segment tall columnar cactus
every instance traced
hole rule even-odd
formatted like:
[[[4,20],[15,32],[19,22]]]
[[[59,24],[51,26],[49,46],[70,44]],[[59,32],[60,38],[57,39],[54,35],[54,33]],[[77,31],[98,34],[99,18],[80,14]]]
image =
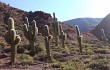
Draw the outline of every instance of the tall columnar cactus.
[[[48,25],[45,25],[45,31],[44,29],[45,39],[45,43],[47,56],[49,62],[53,61],[52,60],[51,52],[50,47],[50,41],[52,38],[53,37],[49,34],[49,30]]]
[[[58,46],[59,38],[60,32],[59,25],[59,21],[58,23],[56,16],[55,18],[55,13],[53,13],[54,19],[54,23],[52,23],[52,28],[53,26],[54,32],[55,42],[55,46]]]
[[[4,37],[6,42],[11,45],[11,64],[14,65],[16,60],[17,48],[17,46],[21,40],[20,36],[16,34],[18,33],[17,32],[14,28],[14,20],[10,17],[8,20],[8,31],[5,35]]]
[[[60,34],[59,36],[61,40],[62,46],[64,49],[65,47],[65,45],[66,35],[63,30],[62,27],[61,23],[59,26]]]
[[[60,36],[61,42],[62,43],[62,47],[65,48],[65,45],[66,35],[63,31],[62,29]]]
[[[82,41],[81,43],[82,36],[80,35],[80,31],[78,26],[76,24],[75,28],[76,26],[77,36],[77,40],[78,40],[80,53],[82,53]]]
[[[36,21],[34,19],[32,22],[32,26],[29,25],[29,22],[27,17],[25,17],[25,23],[23,29],[25,37],[27,38],[30,44],[31,50],[32,55],[35,55],[36,52],[34,43],[36,39],[38,32],[38,28],[36,26]]]
[[[101,29],[102,39],[104,41],[105,45],[106,46],[108,39],[107,39],[105,34],[104,29]]]

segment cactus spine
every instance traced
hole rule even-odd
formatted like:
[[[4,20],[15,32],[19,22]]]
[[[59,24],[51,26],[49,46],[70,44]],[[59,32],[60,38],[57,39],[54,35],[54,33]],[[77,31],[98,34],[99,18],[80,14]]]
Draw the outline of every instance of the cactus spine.
[[[104,42],[106,47],[107,43],[108,39],[107,39],[105,34],[104,29],[101,29],[102,39]]]
[[[44,30],[45,38],[45,43],[47,56],[49,62],[53,61],[52,60],[51,52],[50,47],[50,41],[52,38],[53,37],[49,34],[49,30],[48,25],[45,25],[45,32]]]
[[[36,26],[36,21],[34,19],[32,22],[32,26],[29,25],[29,22],[27,17],[25,17],[25,23],[23,29],[25,37],[27,38],[30,44],[31,50],[32,55],[35,55],[36,52],[34,43],[36,39],[36,37],[38,33],[38,28]]]
[[[78,40],[80,53],[82,53],[82,41],[81,43],[82,36],[80,35],[80,31],[78,26],[76,24],[75,28],[76,26],[77,36],[77,40]]]
[[[20,36],[16,34],[18,33],[17,32],[14,28],[14,20],[10,17],[8,20],[8,31],[5,35],[4,37],[6,42],[11,45],[11,65],[14,65],[16,60],[17,48],[17,46],[21,40]]]
[[[55,42],[55,46],[58,46],[59,36],[60,31],[59,28],[59,22],[57,22],[57,18],[55,17],[55,13],[53,13],[54,21],[54,23],[52,24],[54,31]]]

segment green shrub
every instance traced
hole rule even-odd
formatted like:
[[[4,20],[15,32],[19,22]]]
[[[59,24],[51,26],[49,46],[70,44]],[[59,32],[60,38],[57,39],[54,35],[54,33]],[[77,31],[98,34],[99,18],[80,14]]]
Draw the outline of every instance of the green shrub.
[[[36,52],[37,54],[43,51],[46,51],[44,43],[39,43],[36,47]]]
[[[105,54],[109,54],[110,52],[110,50],[106,48],[97,48],[99,49],[94,49],[95,54],[96,53]]]
[[[18,57],[19,59],[23,65],[29,65],[34,63],[34,59],[29,55],[25,54],[22,54]]]
[[[107,64],[105,64],[102,62],[93,62],[88,66],[93,70],[109,70],[109,66],[108,68]]]
[[[34,58],[35,60],[46,61],[47,57],[46,52],[40,52],[34,56]]]

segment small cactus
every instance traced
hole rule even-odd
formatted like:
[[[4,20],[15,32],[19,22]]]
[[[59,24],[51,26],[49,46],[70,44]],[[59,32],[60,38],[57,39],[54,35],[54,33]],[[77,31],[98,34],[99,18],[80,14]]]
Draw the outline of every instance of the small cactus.
[[[37,54],[36,53],[35,47],[34,43],[38,34],[38,28],[36,26],[36,21],[34,19],[32,22],[32,26],[29,25],[29,22],[27,17],[25,17],[25,23],[23,29],[25,37],[27,38],[30,44],[32,56],[33,55]]]
[[[104,42],[106,47],[107,43],[108,39],[107,39],[105,34],[104,29],[101,29],[102,39]]]
[[[6,42],[11,45],[11,65],[14,65],[16,60],[17,49],[17,45],[20,43],[21,39],[19,35],[17,35],[17,32],[14,28],[14,20],[10,17],[8,20],[8,31],[5,35],[4,37]]]
[[[53,61],[52,60],[51,52],[50,47],[50,41],[52,38],[53,37],[49,34],[49,30],[48,25],[45,25],[45,32],[44,30],[45,38],[45,43],[47,56],[49,62]]]
[[[82,36],[80,35],[80,31],[78,26],[76,24],[75,28],[76,26],[77,36],[77,40],[78,40],[80,53],[82,53],[82,44],[81,39],[82,41]]]
[[[54,30],[55,43],[55,46],[58,46],[59,38],[60,33],[59,22],[58,23],[56,16],[55,18],[55,13],[53,13],[54,21],[52,24],[52,26]]]

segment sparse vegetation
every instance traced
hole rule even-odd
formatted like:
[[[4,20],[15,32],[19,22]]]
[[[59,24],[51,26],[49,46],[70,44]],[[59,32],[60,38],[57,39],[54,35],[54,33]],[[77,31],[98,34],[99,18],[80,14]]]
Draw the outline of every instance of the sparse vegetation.
[[[1,30],[4,29],[3,31],[4,39],[0,38],[1,42],[0,43],[0,68],[3,69],[10,69],[10,59],[11,61],[12,66],[13,65],[15,69],[20,69],[24,66],[28,65],[26,69],[31,68],[31,66],[36,68],[39,67],[49,70],[50,69],[69,70],[109,70],[110,68],[110,44],[106,42],[108,41],[106,37],[104,37],[105,35],[103,30],[102,29],[103,37],[103,41],[98,40],[95,36],[89,33],[81,33],[77,25],[75,31],[75,27],[70,28],[70,27],[60,22],[58,22],[56,16],[55,18],[55,13],[53,13],[53,19],[50,15],[40,11],[38,12],[33,12],[27,13],[23,15],[22,16],[24,16],[24,15],[29,17],[29,21],[28,18],[25,18],[26,21],[21,21],[22,17],[20,13],[24,13],[23,11],[17,10],[18,11],[17,14],[19,15],[13,15],[14,19],[10,18],[9,17],[9,22],[10,22],[8,26],[6,25],[0,24],[1,26],[0,25]],[[37,20],[30,23],[29,22],[33,20],[33,19]],[[8,17],[11,15],[9,11],[8,13]],[[14,26],[14,21],[15,19],[16,24]],[[2,33],[0,33],[0,35],[1,37],[2,36]],[[80,35],[83,35],[83,39],[82,41],[82,36]],[[22,28],[23,25],[22,23],[24,23],[24,28],[23,26]],[[13,8],[13,10],[15,9],[17,8]],[[23,27],[24,29],[24,33],[23,31]],[[8,30],[8,32],[5,31]],[[6,41],[6,42],[4,41],[5,39]],[[34,17],[33,15],[34,13]],[[39,32],[38,30],[39,28]],[[11,44],[11,48],[10,46]],[[15,62],[16,60],[16,64]]]

